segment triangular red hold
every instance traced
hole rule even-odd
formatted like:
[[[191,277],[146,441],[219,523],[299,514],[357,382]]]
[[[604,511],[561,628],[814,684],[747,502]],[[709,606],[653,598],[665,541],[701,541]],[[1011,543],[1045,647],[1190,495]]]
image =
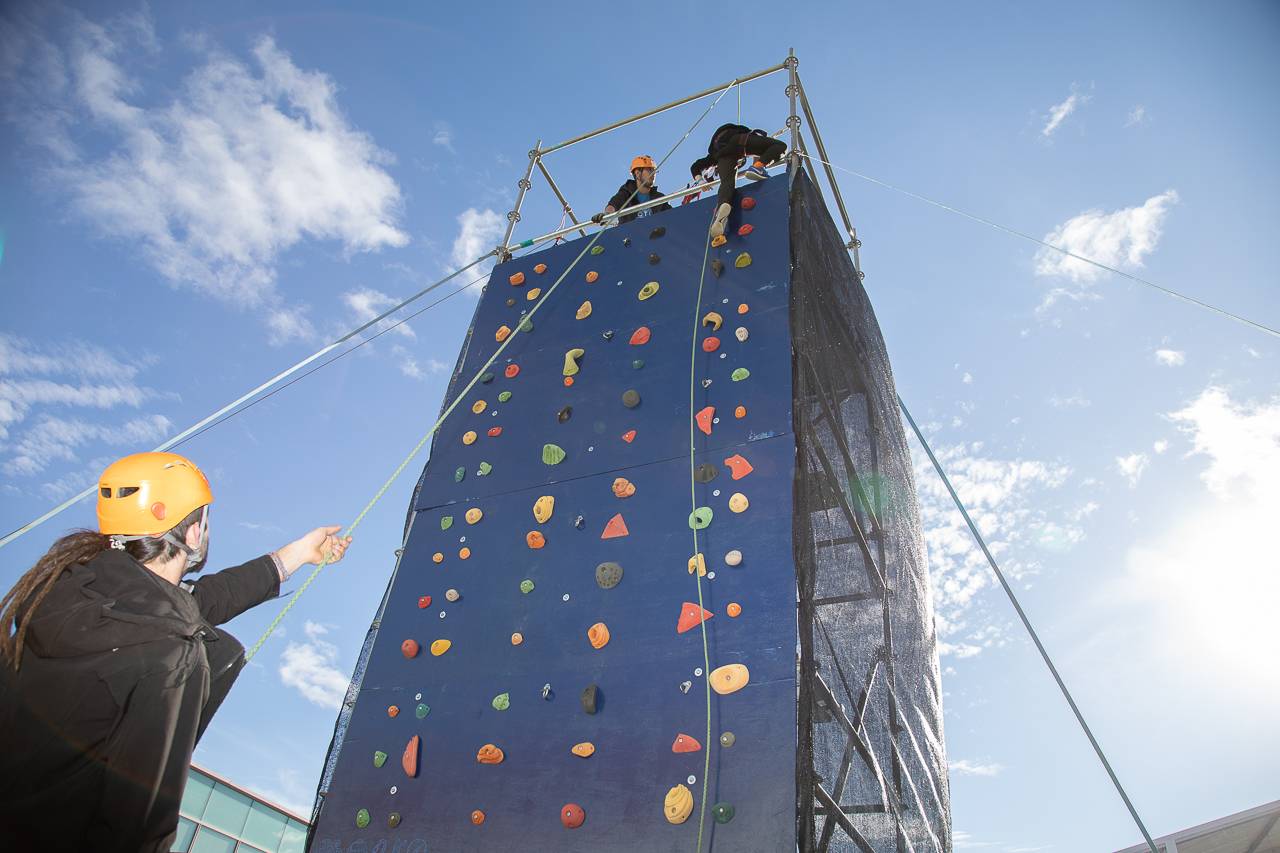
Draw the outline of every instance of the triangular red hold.
[[[629,343],[634,346],[642,345],[650,341],[651,333],[647,326],[641,326],[632,334]]]
[[[402,767],[407,776],[413,778],[417,776],[418,768],[420,741],[420,736],[416,735],[409,740],[402,757]]]
[[[699,751],[703,748],[699,741],[691,736],[684,733],[679,733],[676,737],[671,748],[673,753],[689,753]]]
[[[636,430],[632,429],[623,434],[621,437],[625,442],[630,443],[633,441],[637,434]]]
[[[601,539],[606,539],[622,537],[629,535],[629,531],[621,513],[617,513],[608,521],[601,535]]]
[[[685,633],[711,617],[715,614],[700,607],[696,603],[684,602],[682,608],[677,627],[677,633]]]
[[[715,412],[715,408],[711,406],[707,406],[697,413],[695,417],[696,422],[700,430],[706,435],[710,435],[712,431],[712,422]]]
[[[734,481],[739,480],[745,477],[754,470],[752,465],[743,457],[739,454],[735,454],[728,458],[724,459],[724,463],[731,469],[731,476]]]

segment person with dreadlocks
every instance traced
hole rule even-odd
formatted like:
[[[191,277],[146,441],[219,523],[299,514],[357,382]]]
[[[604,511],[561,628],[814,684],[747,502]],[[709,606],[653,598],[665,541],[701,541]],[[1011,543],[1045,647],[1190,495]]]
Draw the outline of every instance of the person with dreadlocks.
[[[690,168],[691,174],[698,175],[713,165],[720,179],[716,209],[710,232],[712,239],[722,236],[731,211],[735,179],[739,162],[749,156],[756,158],[743,174],[750,179],[762,180],[768,176],[764,168],[782,159],[787,149],[786,143],[770,137],[766,131],[731,123],[721,126],[713,133],[708,148],[708,154],[693,163]]]
[[[200,572],[208,558],[210,487],[204,475],[190,460],[173,453],[140,453],[123,458],[106,468],[98,483],[98,531],[78,530],[58,540],[0,601],[0,850],[168,852],[177,829],[179,804],[193,750],[245,663],[245,648],[219,625],[278,595],[281,583],[301,566],[341,560],[351,540],[335,526],[320,527],[268,555],[188,582],[183,577]]]

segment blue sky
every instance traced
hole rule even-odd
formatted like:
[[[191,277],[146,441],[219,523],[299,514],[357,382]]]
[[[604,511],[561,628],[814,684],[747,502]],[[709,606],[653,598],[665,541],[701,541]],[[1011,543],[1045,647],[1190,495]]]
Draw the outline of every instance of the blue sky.
[[[690,4],[646,4],[642,17],[550,9],[363,5],[359,12],[299,3],[8,5],[0,19],[0,527],[6,532],[83,487],[116,455],[151,446],[496,242],[530,149],[779,61],[792,45],[833,161],[1068,247],[1275,327],[1280,165],[1277,159],[1280,11],[1270,3],[1198,4],[837,4],[794,7],[745,3],[714,16]],[[890,349],[899,390],[954,475],[1152,832],[1160,834],[1274,799],[1280,672],[1273,603],[1280,591],[1270,532],[1280,505],[1280,402],[1276,339],[845,174],[840,180],[860,234],[866,281]],[[946,722],[957,850],[1116,850],[1139,837],[932,474],[917,467],[942,637]],[[184,446],[215,484],[214,562],[248,559],[322,523],[348,523],[434,420],[475,300],[466,292]],[[392,565],[413,478],[410,472],[367,517],[347,561],[324,574],[245,673],[196,754],[213,769],[302,810],[308,808],[340,696]],[[661,157],[700,112],[699,104],[549,157],[551,172],[581,216],[603,207],[637,152]],[[85,504],[4,549],[0,577],[7,587],[64,528],[93,523]],[[743,87],[742,121],[776,130],[786,119],[782,77]],[[727,96],[659,177],[659,187],[677,187],[714,124],[739,116],[738,94]],[[528,237],[559,225],[561,212],[537,177],[518,234]],[[248,645],[276,612],[265,605],[231,625]]]

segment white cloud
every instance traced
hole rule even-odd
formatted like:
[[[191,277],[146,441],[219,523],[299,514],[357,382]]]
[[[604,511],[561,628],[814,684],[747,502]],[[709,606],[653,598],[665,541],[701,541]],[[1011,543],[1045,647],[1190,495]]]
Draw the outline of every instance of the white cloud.
[[[1131,489],[1135,487],[1149,464],[1149,457],[1144,453],[1136,452],[1125,456],[1115,458],[1116,469],[1126,480]]]
[[[442,121],[436,121],[434,124],[434,133],[432,139],[433,144],[444,148],[452,153],[456,153],[452,144],[453,138],[453,129],[449,123]]]
[[[342,296],[344,302],[354,313],[357,324],[362,325],[395,305],[399,304],[402,300],[371,288],[362,288],[357,290],[345,292]],[[417,338],[414,331],[406,322],[395,326],[396,320],[388,318],[380,322],[376,327],[379,331],[390,328],[396,334],[411,339]]]
[[[1170,446],[1168,441],[1162,439],[1154,442],[1153,445],[1153,450],[1157,455],[1165,453]]]
[[[969,372],[965,372],[962,377],[962,384],[973,384],[973,377]]]
[[[1280,396],[1265,404],[1253,403],[1235,404],[1223,388],[1211,386],[1184,408],[1169,414],[1170,419],[1193,440],[1192,455],[1209,456],[1210,464],[1202,474],[1202,479],[1212,494],[1221,499],[1238,497],[1274,503],[1280,511]]]
[[[1185,352],[1165,348],[1155,349],[1154,356],[1156,360],[1160,365],[1172,367],[1182,366],[1185,362]]]
[[[1084,408],[1091,406],[1091,400],[1078,394],[1065,397],[1054,395],[1048,398],[1047,402],[1051,407],[1059,409]]]
[[[315,330],[307,316],[307,309],[303,307],[294,307],[282,306],[268,312],[266,321],[270,334],[269,342],[275,345],[280,345],[294,340],[305,341],[313,340],[316,335]]]
[[[55,461],[76,461],[76,448],[92,442],[116,446],[133,446],[154,444],[162,440],[172,431],[173,425],[168,418],[158,415],[137,418],[117,426],[88,423],[82,420],[53,417],[46,414],[42,416],[30,427],[25,429],[20,437],[9,450],[12,455],[0,468],[8,475],[33,476]]]
[[[1046,122],[1041,132],[1043,137],[1049,138],[1072,113],[1091,100],[1091,96],[1083,95],[1076,91],[1073,84],[1073,91],[1065,100],[1051,107],[1045,118]]]
[[[987,763],[975,762],[964,759],[949,761],[948,767],[951,773],[961,775],[990,777],[997,775],[1005,768],[997,763]]]
[[[1170,208],[1178,202],[1178,193],[1171,189],[1148,199],[1140,206],[1125,208],[1108,213],[1098,210],[1087,211],[1070,219],[1045,236],[1044,241],[1073,253],[1113,267],[1142,267],[1144,258],[1156,249],[1160,239],[1164,220]],[[1036,274],[1043,276],[1061,276],[1077,283],[1088,283],[1096,280],[1105,272],[1094,265],[1043,247],[1036,255]]]
[[[308,701],[330,710],[340,709],[348,687],[349,679],[336,668],[338,650],[336,646],[322,638],[329,632],[326,626],[308,620],[303,628],[310,642],[302,643],[290,642],[282,654],[279,669],[279,674],[283,683],[298,690]]]
[[[459,233],[452,246],[450,259],[455,269],[472,262],[480,255],[496,247],[505,233],[506,219],[491,209],[478,210],[474,208],[469,208],[457,217]],[[478,267],[477,273],[491,269],[493,264],[491,259]],[[475,294],[478,298],[479,293],[477,289],[469,288],[466,292]]]
[[[425,365],[420,364],[417,360],[408,350],[396,344],[392,349],[392,356],[399,360],[399,368],[404,375],[414,379],[424,379],[428,376],[441,374],[449,371],[450,367],[446,362],[433,358],[428,358]]]
[[[1125,127],[1139,126],[1146,123],[1148,118],[1144,104],[1139,104],[1131,109],[1124,124]]]

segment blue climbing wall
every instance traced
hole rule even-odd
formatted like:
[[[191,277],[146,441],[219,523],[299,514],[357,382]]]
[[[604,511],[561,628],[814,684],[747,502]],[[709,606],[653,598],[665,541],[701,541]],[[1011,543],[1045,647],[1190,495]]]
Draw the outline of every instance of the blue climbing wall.
[[[608,229],[577,263],[587,237],[497,266],[482,297],[449,400],[484,373],[437,434],[415,503],[412,527],[314,835],[313,850],[691,851],[702,831],[703,850],[772,851],[795,849],[796,586],[792,552],[793,439],[787,182],[785,175],[739,190],[755,207],[734,210],[725,244],[709,253],[724,264],[719,276],[708,265],[697,302],[712,199]],[[676,633],[682,607],[699,601],[698,579],[687,567],[695,545],[689,512],[695,504],[714,513],[697,540],[708,572],[701,582],[702,605],[713,614],[701,628]],[[691,382],[695,413],[714,406],[709,433],[694,428],[695,465],[714,465],[715,479],[697,483],[690,466]],[[709,690],[708,672],[732,663],[748,667],[747,686],[725,695]],[[679,784],[693,793],[693,813],[678,825],[664,816],[666,793]],[[563,280],[487,372],[501,327],[513,329],[564,273]],[[413,736],[421,737],[416,777],[407,776],[400,757]],[[597,565],[620,564],[623,579],[610,589],[597,583]],[[540,523],[532,509],[539,496],[554,496],[554,514]],[[607,624],[611,640],[598,650],[587,637],[594,623]],[[586,820],[574,829],[561,822],[566,804],[579,805]],[[501,764],[479,763],[476,753],[488,743],[503,750]],[[583,349],[572,384],[564,382],[565,353]],[[580,694],[592,684],[598,689],[596,714],[585,713]],[[608,523],[620,514],[627,535],[603,538]],[[680,733],[701,744],[695,752],[672,751]],[[558,465],[543,462],[548,443],[565,452]],[[697,321],[713,310],[724,319],[718,331]],[[634,485],[634,495],[615,495],[618,477]],[[595,745],[590,758],[570,752],[580,742]],[[725,461],[737,454],[751,466],[737,471]],[[649,281],[660,286],[650,299],[637,298]],[[631,343],[641,326],[649,331],[648,343]],[[735,495],[748,499],[745,511],[730,509]],[[626,391],[639,393],[639,405],[623,405]],[[401,647],[407,639],[421,647],[412,658]],[[738,566],[726,564],[730,550],[743,555]],[[451,644],[442,655],[431,651],[439,639]],[[721,343],[708,353],[703,342],[714,335]],[[533,530],[545,543],[531,548]]]

